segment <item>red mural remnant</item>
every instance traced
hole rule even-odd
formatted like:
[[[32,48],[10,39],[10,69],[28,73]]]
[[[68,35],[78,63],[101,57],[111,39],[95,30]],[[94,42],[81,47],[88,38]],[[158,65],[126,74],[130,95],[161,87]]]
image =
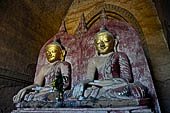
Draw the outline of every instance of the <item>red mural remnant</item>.
[[[88,60],[92,57],[96,55],[96,52],[94,44],[94,36],[99,30],[104,25],[106,29],[117,37],[118,41],[118,45],[117,48],[118,52],[124,52],[128,56],[130,63],[132,71],[134,82],[139,81],[145,86],[147,87],[149,91],[148,92],[151,98],[153,99],[156,106],[158,105],[158,101],[153,83],[148,65],[139,37],[135,29],[129,24],[128,23],[116,20],[106,20],[100,21],[93,26],[88,30],[87,29],[84,22],[84,18],[83,18],[77,30],[76,31],[75,35],[68,34],[67,32],[63,32],[64,26],[63,28],[64,25],[61,26],[61,30],[53,37],[50,39],[45,43],[40,51],[37,66],[35,77],[39,71],[39,70],[43,65],[47,63],[45,52],[45,46],[52,42],[55,38],[60,40],[62,45],[63,45],[67,52],[65,60],[71,63],[72,67],[72,87],[80,81],[85,79],[87,70]]]

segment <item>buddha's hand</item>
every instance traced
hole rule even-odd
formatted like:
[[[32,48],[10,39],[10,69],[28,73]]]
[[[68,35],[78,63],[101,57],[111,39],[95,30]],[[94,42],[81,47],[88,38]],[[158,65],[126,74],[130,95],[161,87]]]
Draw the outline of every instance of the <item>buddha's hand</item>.
[[[77,99],[81,96],[83,96],[84,88],[84,83],[81,82],[76,85],[75,86],[73,90],[73,97]]]
[[[126,83],[123,79],[117,78],[112,79],[100,80],[94,80],[93,82],[89,82],[89,85],[93,85],[101,87],[109,86],[114,85],[126,84]]]
[[[83,80],[85,81],[81,81],[76,85],[75,86],[73,90],[73,97],[77,99],[81,98],[82,96],[83,98],[83,94],[85,90],[85,86],[89,83],[89,80]]]
[[[15,103],[19,103],[25,94],[27,90],[25,89],[27,88],[24,88],[22,89],[17,93],[18,94],[13,97],[13,102]]]

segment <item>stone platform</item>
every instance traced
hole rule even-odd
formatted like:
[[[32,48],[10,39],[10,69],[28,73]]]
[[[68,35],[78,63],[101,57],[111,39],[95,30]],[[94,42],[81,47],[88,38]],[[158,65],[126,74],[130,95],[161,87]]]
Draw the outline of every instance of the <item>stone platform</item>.
[[[12,113],[155,113],[150,110],[152,109],[150,109],[146,106],[136,106],[134,107],[125,107],[121,108],[123,107],[119,108],[120,107],[116,108],[23,108],[22,110],[22,108],[12,111]]]
[[[69,100],[61,102],[49,102],[35,101],[31,101],[27,102],[23,101],[15,106],[18,108],[60,108],[58,107],[62,108],[64,107],[65,108],[69,107],[70,109],[70,107],[77,108],[103,108],[110,107],[112,108],[117,107],[134,106],[145,105],[149,105],[150,99],[147,98],[143,99],[123,99],[107,100],[80,100],[82,101],[74,100]]]
[[[149,100],[150,99],[124,99],[122,100],[118,99],[116,100],[99,100],[101,101],[95,100],[91,101],[87,100],[84,100],[80,101],[74,100],[59,102],[44,102],[36,101],[24,102],[24,101],[18,104],[17,105],[17,110],[12,111],[12,113],[153,113],[149,107],[148,105],[150,105]]]

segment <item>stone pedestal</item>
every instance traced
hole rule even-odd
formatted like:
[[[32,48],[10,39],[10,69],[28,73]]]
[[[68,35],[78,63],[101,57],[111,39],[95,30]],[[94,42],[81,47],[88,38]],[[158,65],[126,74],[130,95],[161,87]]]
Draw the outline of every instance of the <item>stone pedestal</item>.
[[[149,99],[127,99],[119,100],[121,99],[116,99],[114,100],[99,100],[101,101],[93,100],[94,101],[82,100],[83,101],[72,100],[60,102],[40,102],[36,101],[26,102],[22,102],[17,105],[17,110],[12,111],[12,113],[152,113],[152,112],[148,105],[150,105],[149,101],[151,100]]]
[[[120,107],[114,108],[25,108],[21,109],[23,108],[19,108],[16,110],[12,111],[12,113],[155,113],[150,110],[152,109],[150,109],[146,106],[136,106],[134,107],[122,107],[118,108]]]

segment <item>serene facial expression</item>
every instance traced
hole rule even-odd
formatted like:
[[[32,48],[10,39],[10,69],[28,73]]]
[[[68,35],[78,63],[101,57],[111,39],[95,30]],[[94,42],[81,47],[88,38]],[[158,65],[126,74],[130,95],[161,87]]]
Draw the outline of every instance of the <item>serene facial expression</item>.
[[[97,50],[99,54],[104,54],[102,55],[107,54],[113,51],[114,49],[114,38],[106,33],[107,32],[103,32],[103,33],[98,34],[96,40],[95,41],[95,45]]]
[[[46,54],[47,60],[51,63],[52,63],[58,60],[61,60],[62,52],[61,48],[58,46],[50,46],[52,47],[48,47],[46,50]]]

